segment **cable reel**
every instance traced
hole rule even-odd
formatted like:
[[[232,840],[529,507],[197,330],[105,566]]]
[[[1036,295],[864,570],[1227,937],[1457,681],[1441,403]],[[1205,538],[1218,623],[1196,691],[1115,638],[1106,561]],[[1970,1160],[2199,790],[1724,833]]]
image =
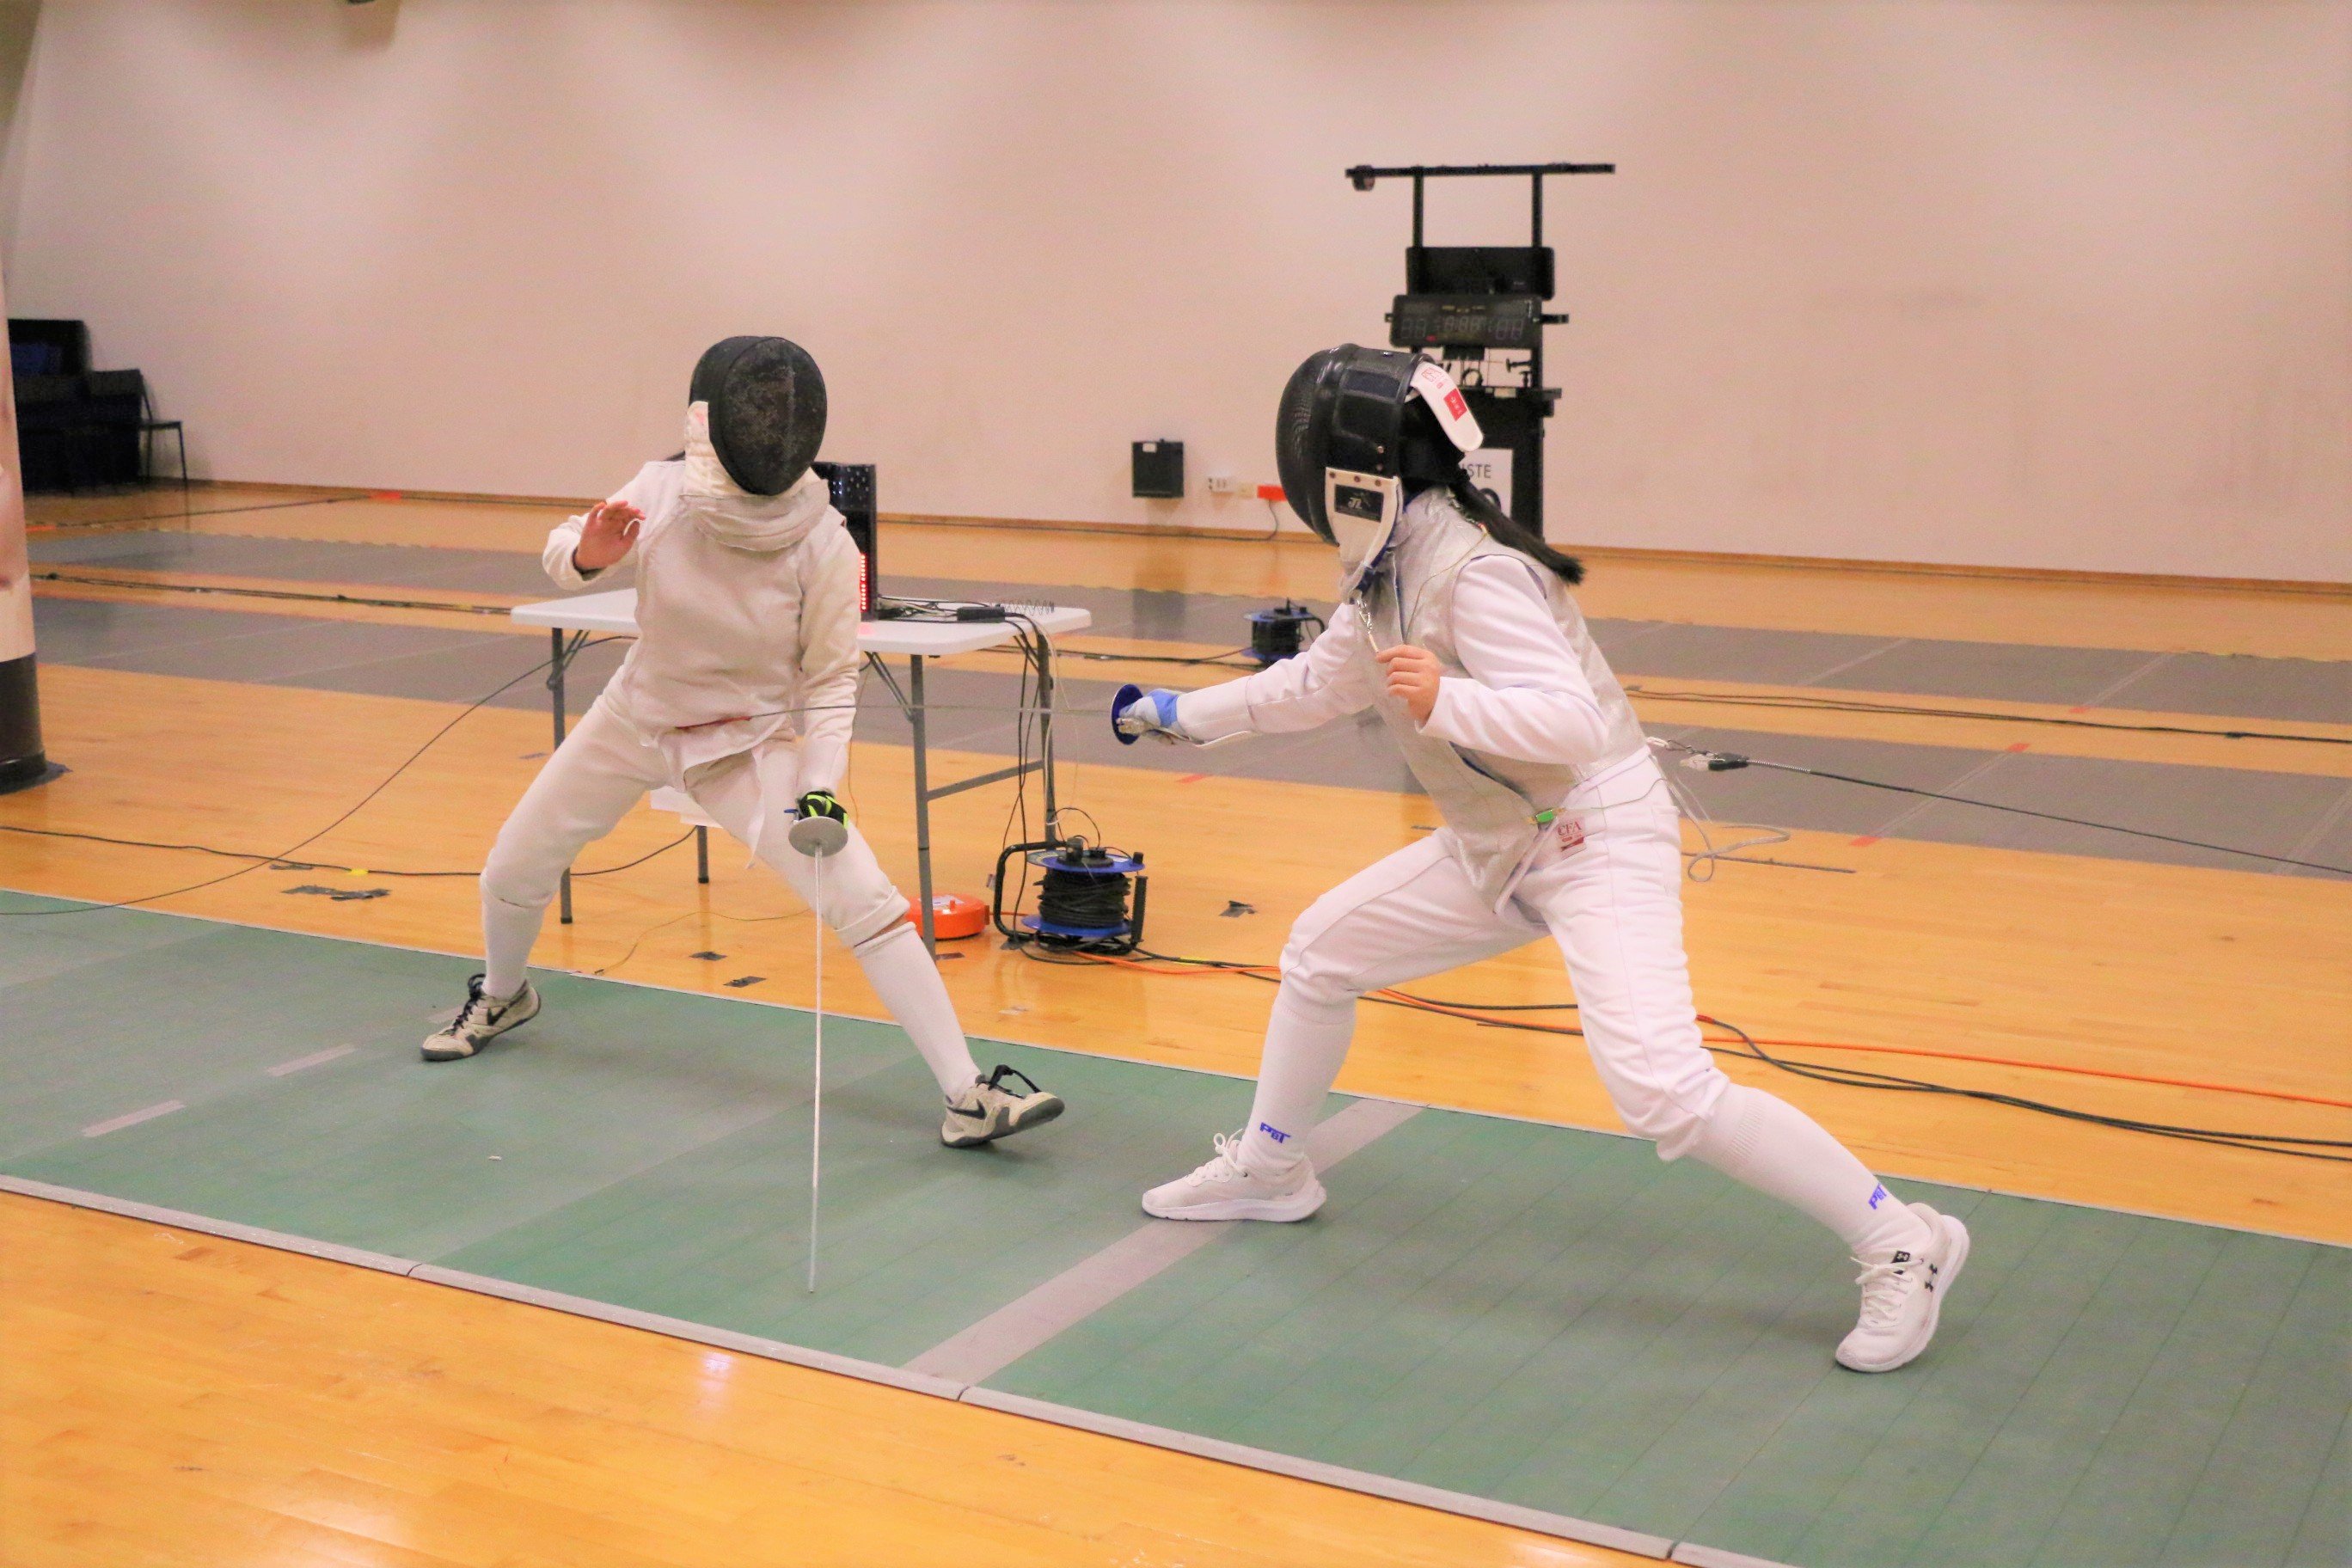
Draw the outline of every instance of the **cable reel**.
[[[1115,955],[1135,952],[1142,940],[1148,893],[1148,875],[1142,855],[1094,845],[1076,836],[1007,846],[997,859],[990,913],[996,929],[1012,942],[1032,942],[1049,949]],[[1019,855],[1042,873],[1036,913],[1014,915],[1009,923],[1005,904],[1008,866]]]
[[[1325,628],[1324,619],[1303,605],[1286,599],[1277,606],[1250,613],[1247,616],[1252,639],[1248,656],[1261,666],[1268,666],[1303,651],[1305,626],[1311,622],[1319,632]]]

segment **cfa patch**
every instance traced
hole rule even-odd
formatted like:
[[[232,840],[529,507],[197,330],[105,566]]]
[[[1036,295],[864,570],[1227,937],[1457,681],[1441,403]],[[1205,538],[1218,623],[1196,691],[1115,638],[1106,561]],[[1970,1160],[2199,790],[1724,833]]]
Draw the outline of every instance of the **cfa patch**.
[[[1562,816],[1556,821],[1555,829],[1558,845],[1562,853],[1571,852],[1580,847],[1586,841],[1586,833],[1580,818]]]

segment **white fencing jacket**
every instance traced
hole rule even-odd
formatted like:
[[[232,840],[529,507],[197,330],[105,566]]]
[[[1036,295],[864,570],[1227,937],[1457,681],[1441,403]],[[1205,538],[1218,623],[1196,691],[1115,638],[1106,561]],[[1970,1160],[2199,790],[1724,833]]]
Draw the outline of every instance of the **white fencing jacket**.
[[[727,757],[760,752],[772,739],[797,742],[797,787],[803,791],[834,789],[845,774],[857,694],[858,552],[814,472],[776,499],[688,493],[688,460],[650,462],[612,499],[635,506],[646,517],[628,556],[592,574],[572,563],[585,521],[578,515],[551,530],[541,560],[551,579],[569,590],[608,582],[625,567],[635,566],[640,634],[601,700],[667,759],[674,787],[685,787],[687,772]]]
[[[1391,557],[1306,652],[1252,676],[1181,696],[1176,719],[1182,735],[1202,742],[1245,732],[1301,731],[1371,707],[1388,721],[1481,890],[1497,904],[1507,894],[1537,836],[1541,814],[1558,807],[1575,787],[1647,752],[1638,719],[1593,642],[1567,585],[1542,565],[1488,539],[1440,489],[1417,495],[1398,521]],[[1420,725],[1385,690],[1385,672],[1372,657],[1377,648],[1410,641],[1437,655],[1442,672],[1435,706]]]

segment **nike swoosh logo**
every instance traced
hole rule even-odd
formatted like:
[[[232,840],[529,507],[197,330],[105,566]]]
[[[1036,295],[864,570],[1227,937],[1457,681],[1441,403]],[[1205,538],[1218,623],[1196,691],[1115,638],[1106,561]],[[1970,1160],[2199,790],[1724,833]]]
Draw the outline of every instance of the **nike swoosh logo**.
[[[948,1108],[950,1113],[973,1120],[986,1120],[989,1114],[985,1108],[968,1110],[951,1104]]]

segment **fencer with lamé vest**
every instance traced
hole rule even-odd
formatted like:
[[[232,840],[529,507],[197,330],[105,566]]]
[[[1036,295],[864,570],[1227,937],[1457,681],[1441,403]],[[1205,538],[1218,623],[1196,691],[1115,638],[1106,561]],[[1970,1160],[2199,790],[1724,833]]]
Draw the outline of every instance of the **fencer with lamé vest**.
[[[638,635],[611,682],[532,783],[499,833],[480,879],[487,960],[456,1020],[424,1043],[427,1060],[462,1059],[541,1011],[525,964],[566,867],[656,785],[679,789],[794,889],[850,948],[873,988],[930,1068],[947,1101],[940,1137],[954,1147],[981,1144],[1054,1119],[1063,1103],[1005,1067],[982,1079],[910,910],[835,795],[846,769],[858,690],[859,557],[822,477],[812,469],[826,418],[823,379],[806,353],[782,338],[732,338],[712,347],[694,372],[681,457],[646,464],[615,496],[551,531],[542,562],[557,584],[574,590],[635,571]],[[827,864],[820,890],[809,859],[789,848],[789,824],[805,814],[834,817],[847,826],[847,843]]]
[[[1814,1217],[1839,1236],[1862,1267],[1862,1315],[1837,1356],[1856,1371],[1891,1371],[1925,1350],[1969,1242],[1958,1221],[1893,1197],[1834,1137],[1795,1106],[1727,1079],[1701,1041],[1682,937],[1680,816],[1630,703],[1590,634],[1571,591],[1582,569],[1512,521],[1469,482],[1459,460],[1481,437],[1444,370],[1414,355],[1347,346],[1308,359],[1286,390],[1276,432],[1285,491],[1312,529],[1340,549],[1342,605],[1308,650],[1256,674],[1201,690],[1141,694],[1116,715],[1120,734],[1211,743],[1250,733],[1301,731],[1370,709],[1379,713],[1444,826],[1327,892],[1298,919],[1285,948],[1250,1121],[1194,1173],[1146,1194],[1147,1212],[1176,1219],[1305,1219],[1324,1201],[1305,1139],[1345,1059],[1360,996],[1550,937],[1564,954],[1591,1058],[1623,1121],[1668,1160],[1693,1157]]]

